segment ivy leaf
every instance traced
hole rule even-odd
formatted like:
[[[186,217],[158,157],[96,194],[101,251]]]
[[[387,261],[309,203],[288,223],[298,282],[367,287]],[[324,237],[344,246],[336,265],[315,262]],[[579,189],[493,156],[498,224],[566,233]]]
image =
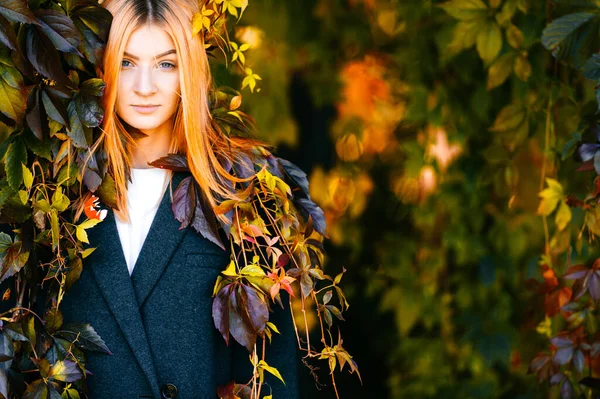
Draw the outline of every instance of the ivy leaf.
[[[37,29],[33,27],[28,27],[26,33],[25,39],[26,47],[26,54],[27,58],[35,69],[42,75],[50,79],[52,79],[63,85],[68,86],[69,82],[61,67],[60,57],[52,42],[44,35],[39,33]]]
[[[4,17],[0,15],[0,41],[7,47],[11,50],[16,51],[18,47],[16,34],[9,21],[7,21]]]
[[[58,381],[67,382],[73,382],[78,380],[82,378],[83,376],[80,370],[75,362],[68,360],[58,360],[52,367],[49,373],[48,378]]]
[[[35,12],[35,14],[38,18],[43,32],[50,40],[59,51],[77,53],[75,54],[81,55],[77,49],[79,42],[79,35],[71,19],[63,13],[55,9],[40,9]]]
[[[27,2],[22,0],[3,0],[0,4],[0,15],[2,15],[12,22],[16,22],[28,24],[39,24],[35,16],[32,12],[27,6]]]
[[[513,68],[515,58],[515,54],[511,52],[503,55],[498,58],[490,67],[488,71],[487,85],[487,89],[490,90],[496,87],[501,85],[509,76]]]
[[[577,29],[597,16],[596,14],[587,12],[581,12],[579,13],[574,13],[563,16],[551,22],[542,32],[542,45],[548,50],[553,51],[570,35]]]
[[[477,35],[476,42],[478,52],[484,63],[488,64],[496,58],[502,47],[502,33],[498,24],[492,20],[486,20],[486,23],[481,28]]]
[[[538,196],[542,198],[537,210],[537,214],[547,216],[553,212],[559,204],[559,201],[563,200],[564,196],[562,187],[559,182],[551,178],[547,178],[546,180],[548,187],[540,192]]]
[[[112,20],[112,14],[104,8],[94,4],[76,8],[73,12],[73,16],[80,20],[84,25],[102,41],[106,42],[108,38],[109,30]]]
[[[194,195],[193,186],[190,190],[190,184],[193,178],[192,176],[188,176],[181,181],[174,193],[173,196],[172,210],[176,219],[181,222],[180,230],[190,225],[190,223],[194,213],[196,203],[195,202],[195,197],[193,201],[188,198],[190,195]]]
[[[0,112],[19,124],[25,115],[26,109],[26,90],[23,84],[23,78],[19,71],[11,65],[7,65],[5,62],[0,62]]]
[[[92,132],[90,128],[84,124],[80,118],[77,108],[76,101],[71,101],[68,106],[67,111],[69,116],[69,120],[70,130],[68,127],[67,132],[68,136],[72,139],[74,145],[78,148],[87,148],[91,140]]]
[[[112,355],[112,353],[98,334],[90,324],[82,323],[67,323],[56,334],[70,341],[76,343],[74,344],[82,349]]]
[[[93,64],[98,64],[102,58],[104,43],[75,13],[72,17],[73,22],[79,31],[82,39],[79,46],[78,50],[83,54],[85,58]]]
[[[295,204],[299,207],[301,211],[308,220],[308,215],[312,218],[314,225],[315,230],[321,234],[321,235],[325,236],[326,224],[325,218],[323,210],[312,201],[313,200],[303,198],[299,198],[294,200]]]
[[[47,113],[50,118],[59,123],[69,128],[70,127],[69,120],[69,116],[67,110],[61,100],[51,91],[46,89],[41,91],[42,102]]]
[[[487,5],[481,0],[454,0],[446,2],[439,6],[450,15],[455,18],[459,20],[470,20],[480,18],[485,15],[487,9]]]
[[[166,156],[160,158],[149,163],[152,166],[163,169],[168,169],[174,171],[189,171],[189,167],[188,165],[186,156],[181,154],[169,154]]]
[[[9,145],[5,158],[5,165],[8,183],[13,190],[18,190],[23,178],[22,164],[27,162],[27,152],[24,143],[19,138]]]
[[[260,360],[257,367],[260,369],[258,370],[264,370],[275,376],[285,384],[285,382],[277,369],[268,365],[264,360]]]
[[[585,77],[592,80],[596,81],[600,80],[600,54],[594,53],[591,58],[586,61],[582,67],[582,72]]]
[[[558,230],[560,231],[564,230],[567,225],[571,220],[572,213],[570,208],[565,201],[561,201],[556,215],[555,220]]]
[[[48,399],[48,389],[44,381],[40,379],[35,381],[28,386],[22,398],[25,399]]]
[[[282,158],[278,158],[278,160],[281,165],[286,173],[302,191],[306,196],[308,198],[310,198],[309,191],[309,184],[306,173],[297,166],[291,162]]]

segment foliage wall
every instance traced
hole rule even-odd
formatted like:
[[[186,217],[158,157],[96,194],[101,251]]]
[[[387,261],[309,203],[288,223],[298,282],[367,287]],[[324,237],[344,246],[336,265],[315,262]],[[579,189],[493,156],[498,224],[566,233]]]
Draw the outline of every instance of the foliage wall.
[[[596,155],[598,107],[596,88],[600,76],[598,57],[600,2],[589,0],[456,0],[442,1],[348,0],[256,1],[247,9],[246,24],[237,31],[238,40],[250,44],[247,63],[262,76],[261,91],[247,100],[265,139],[279,145],[298,164],[311,171],[311,195],[325,209],[330,240],[328,266],[332,273],[345,267],[350,307],[343,330],[363,376],[364,386],[349,380],[341,390],[344,397],[435,398],[477,398],[590,397],[600,375],[600,343],[597,339],[597,301],[600,297],[598,274],[597,176],[600,160]]]

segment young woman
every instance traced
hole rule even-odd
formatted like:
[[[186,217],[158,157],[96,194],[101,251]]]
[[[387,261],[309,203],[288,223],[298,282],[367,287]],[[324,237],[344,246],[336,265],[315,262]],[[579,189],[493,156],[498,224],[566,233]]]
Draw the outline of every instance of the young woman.
[[[192,16],[199,11],[198,0],[106,0],[103,4],[114,16],[100,74],[107,85],[102,99],[105,112],[101,145],[116,183],[118,211],[109,210],[105,220],[89,231],[90,241],[97,249],[86,259],[81,277],[64,297],[61,307],[65,321],[88,321],[107,344],[113,355],[89,352],[86,365],[90,373],[86,378],[91,398],[217,398],[217,386],[231,382],[246,383],[253,373],[248,351],[232,340],[228,346],[214,326],[211,313],[213,287],[217,277],[229,261],[229,254],[190,228],[181,229],[171,210],[172,192],[186,174],[151,167],[149,163],[170,153],[185,154],[191,172],[210,204],[233,196],[229,188],[235,179],[221,166],[224,159],[235,164],[253,145],[247,141],[227,137],[212,128],[208,99],[211,76],[202,36],[192,34]],[[270,364],[279,370],[286,384],[267,376],[268,385],[262,388],[261,397],[273,394],[273,398],[297,398],[296,340],[289,310],[278,309],[270,318],[280,331],[269,346]]]

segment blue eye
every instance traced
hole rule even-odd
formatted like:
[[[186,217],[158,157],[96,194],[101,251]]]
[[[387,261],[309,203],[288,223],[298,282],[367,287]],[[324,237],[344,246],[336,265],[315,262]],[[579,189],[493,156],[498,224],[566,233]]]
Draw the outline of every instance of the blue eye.
[[[175,64],[174,64],[170,62],[162,62],[158,65],[164,69],[171,69],[175,68]]]
[[[121,67],[126,67],[130,66],[131,62],[130,64],[130,61],[126,60],[122,60]]]

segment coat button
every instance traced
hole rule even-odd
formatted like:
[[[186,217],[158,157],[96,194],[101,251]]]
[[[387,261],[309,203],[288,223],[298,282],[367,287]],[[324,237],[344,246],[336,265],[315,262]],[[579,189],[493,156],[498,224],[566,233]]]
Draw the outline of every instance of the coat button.
[[[167,399],[172,399],[176,398],[178,394],[178,390],[176,386],[174,384],[168,383],[163,385],[161,390],[162,396],[162,398]]]

